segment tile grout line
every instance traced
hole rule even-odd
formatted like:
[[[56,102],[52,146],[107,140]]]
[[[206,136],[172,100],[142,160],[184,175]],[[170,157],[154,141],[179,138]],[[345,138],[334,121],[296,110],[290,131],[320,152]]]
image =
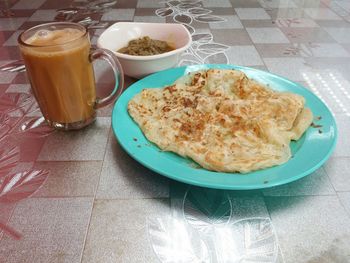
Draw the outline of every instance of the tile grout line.
[[[327,161],[318,169],[323,169],[323,170],[327,177],[331,185],[333,190],[334,190],[335,193],[339,200],[339,198],[337,192],[337,190],[336,190],[330,177],[328,174],[328,173],[324,166],[325,166],[325,164]]]
[[[347,215],[350,220],[350,211],[348,211],[348,210],[345,206],[341,200],[339,196],[339,194],[337,191],[336,194],[337,198],[340,203],[340,204],[343,208],[344,209],[346,214],[347,214]]]
[[[109,128],[109,131],[107,135],[107,141],[105,147],[105,149],[102,162],[100,169],[99,175],[99,179],[97,184],[96,187],[92,201],[92,203],[89,221],[87,226],[83,244],[82,251],[81,249],[80,263],[82,263],[83,259],[84,251],[86,246],[87,238],[89,232],[92,216],[94,206],[98,189],[100,183],[102,170],[106,155],[109,141],[110,141],[110,136],[112,129],[111,125]]]

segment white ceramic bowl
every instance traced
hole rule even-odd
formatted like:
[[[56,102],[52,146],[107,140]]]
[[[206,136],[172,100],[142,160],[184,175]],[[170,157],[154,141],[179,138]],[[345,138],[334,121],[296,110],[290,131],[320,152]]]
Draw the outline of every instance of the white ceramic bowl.
[[[102,33],[97,42],[97,47],[109,49],[114,52],[118,58],[126,75],[137,78],[140,78],[155,72],[174,67],[178,62],[180,54],[184,52],[191,44],[191,36],[187,29],[182,24],[162,23],[147,23],[125,22],[119,22],[112,25]],[[121,48],[127,46],[130,40],[136,39],[144,36],[148,36],[153,39],[166,41],[174,46],[175,50],[157,55],[143,56],[135,56],[116,52]]]

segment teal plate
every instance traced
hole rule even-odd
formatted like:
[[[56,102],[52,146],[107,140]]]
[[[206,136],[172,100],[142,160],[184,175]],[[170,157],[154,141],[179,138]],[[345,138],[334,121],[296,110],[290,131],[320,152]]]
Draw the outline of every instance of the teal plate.
[[[321,166],[330,156],[336,144],[337,130],[335,121],[330,111],[320,99],[311,92],[300,85],[278,76],[262,71],[250,68],[230,65],[197,65],[193,66],[175,68],[156,73],[138,81],[125,90],[114,107],[112,117],[112,126],[115,135],[120,144],[128,154],[143,165],[156,172],[175,180],[190,184],[212,188],[237,190],[260,189],[285,184],[301,178],[311,173]],[[315,116],[321,116],[320,120],[314,122],[323,126],[319,129],[311,127],[307,130],[301,139],[296,142],[291,142],[293,156],[287,163],[274,167],[245,174],[233,173],[224,173],[209,171],[197,166],[190,160],[169,152],[163,152],[155,145],[147,140],[138,126],[129,115],[127,111],[127,104],[131,98],[145,88],[160,87],[171,84],[180,77],[189,72],[207,68],[236,69],[243,71],[251,78],[268,85],[272,88],[279,91],[288,91],[302,95],[306,100],[306,106],[310,108]]]

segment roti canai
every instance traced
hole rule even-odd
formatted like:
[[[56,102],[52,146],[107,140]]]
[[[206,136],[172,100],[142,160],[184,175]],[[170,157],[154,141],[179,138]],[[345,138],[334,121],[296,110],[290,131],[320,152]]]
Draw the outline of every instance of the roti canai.
[[[275,91],[247,77],[243,72],[235,70],[227,70],[211,69],[191,73],[179,79],[172,85],[162,88],[148,88],[133,97],[128,104],[129,113],[142,130],[147,139],[154,143],[162,150],[174,152],[184,157],[189,157],[206,169],[223,172],[239,172],[244,173],[286,163],[291,157],[290,141],[299,139],[312,122],[313,115],[310,109],[304,107],[306,101],[302,96],[291,93]]]

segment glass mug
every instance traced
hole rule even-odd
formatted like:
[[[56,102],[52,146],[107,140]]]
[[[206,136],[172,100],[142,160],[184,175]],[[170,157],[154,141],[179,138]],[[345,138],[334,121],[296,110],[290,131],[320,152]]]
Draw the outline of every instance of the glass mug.
[[[18,38],[18,42],[32,90],[42,113],[49,125],[57,129],[66,130],[71,130],[83,128],[95,120],[96,116],[96,109],[105,106],[118,98],[122,91],[124,83],[123,72],[121,66],[116,57],[111,51],[103,49],[91,50],[91,46],[88,33],[85,27],[76,23],[64,22],[56,22],[39,25],[25,31]],[[111,65],[116,79],[116,83],[112,91],[107,97],[101,98],[96,98],[95,78],[92,63],[96,59],[102,59],[107,61]]]

